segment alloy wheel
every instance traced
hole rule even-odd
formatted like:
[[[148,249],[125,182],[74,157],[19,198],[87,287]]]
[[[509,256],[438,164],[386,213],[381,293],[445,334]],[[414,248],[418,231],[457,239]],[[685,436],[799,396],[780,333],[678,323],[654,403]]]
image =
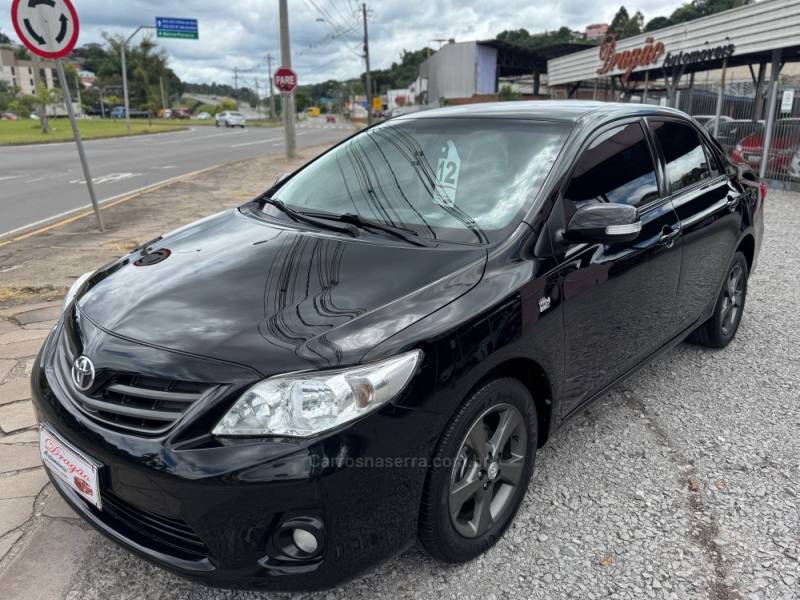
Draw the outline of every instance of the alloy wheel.
[[[735,264],[729,274],[723,292],[723,303],[721,309],[721,331],[724,336],[729,336],[731,332],[735,330],[744,300],[745,277],[741,264]]]
[[[488,531],[510,504],[516,490],[522,481],[527,453],[527,431],[523,417],[517,408],[508,404],[499,404],[488,409],[473,423],[461,445],[452,470],[448,499],[452,524],[461,535],[468,538],[479,537]]]

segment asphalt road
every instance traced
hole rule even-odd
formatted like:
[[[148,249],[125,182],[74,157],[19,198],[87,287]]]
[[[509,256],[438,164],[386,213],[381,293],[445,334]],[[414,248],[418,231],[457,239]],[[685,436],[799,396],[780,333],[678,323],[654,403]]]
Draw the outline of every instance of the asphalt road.
[[[278,128],[219,129],[212,127],[195,127],[189,130],[171,133],[88,141],[85,145],[98,200],[106,201],[122,194],[194,171],[231,161],[282,152],[284,147],[283,130]],[[75,144],[70,142],[0,148],[0,238],[87,206],[90,202]],[[297,125],[297,144],[300,148],[334,141],[349,135],[354,129],[346,123],[327,124],[318,118]]]

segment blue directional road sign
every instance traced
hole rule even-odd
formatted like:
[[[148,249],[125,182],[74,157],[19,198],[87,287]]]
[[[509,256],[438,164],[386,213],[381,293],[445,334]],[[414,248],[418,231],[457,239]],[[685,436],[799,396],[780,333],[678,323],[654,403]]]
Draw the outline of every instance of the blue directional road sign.
[[[194,19],[174,18],[156,17],[156,23],[157,37],[164,38],[198,39],[198,21]]]

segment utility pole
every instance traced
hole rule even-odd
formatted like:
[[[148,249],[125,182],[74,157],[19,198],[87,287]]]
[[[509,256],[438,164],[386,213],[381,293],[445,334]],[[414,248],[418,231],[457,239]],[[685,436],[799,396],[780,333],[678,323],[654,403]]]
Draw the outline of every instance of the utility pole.
[[[275,120],[276,118],[273,84],[272,57],[269,53],[266,58],[267,58],[268,70],[269,92],[269,116],[270,120]]]
[[[363,47],[366,66],[366,86],[367,108],[367,125],[372,126],[372,105],[371,82],[369,51],[368,29],[367,8],[366,3],[362,3],[362,8],[364,35],[364,42]]]
[[[255,78],[255,86],[257,99],[257,103],[256,107],[257,113],[259,120],[261,117],[261,103],[260,90],[258,78]]]
[[[288,159],[293,159],[296,155],[295,121],[295,96],[293,91],[292,93],[282,95],[283,101],[283,117],[284,123],[286,155]],[[287,0],[279,0],[279,15],[280,33],[281,61],[282,67],[291,68],[291,53],[289,31],[289,25]]]
[[[234,94],[238,89],[238,67],[234,67]]]
[[[161,93],[162,105],[162,110],[165,112],[167,108],[166,101],[166,99],[164,87],[163,77],[159,77],[160,89]]]

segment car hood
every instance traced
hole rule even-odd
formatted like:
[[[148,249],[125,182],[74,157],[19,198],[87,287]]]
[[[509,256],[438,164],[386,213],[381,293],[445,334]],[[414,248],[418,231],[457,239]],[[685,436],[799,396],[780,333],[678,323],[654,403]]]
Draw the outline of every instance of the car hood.
[[[180,229],[149,245],[146,253],[138,250],[96,272],[82,292],[77,303],[78,311],[98,326],[118,336],[157,347],[233,362],[254,368],[264,375],[313,368],[326,368],[358,363],[363,355],[378,344],[465,293],[481,279],[487,255],[484,248],[463,246],[417,247],[367,235],[359,239],[306,231],[256,218],[232,209]]]

